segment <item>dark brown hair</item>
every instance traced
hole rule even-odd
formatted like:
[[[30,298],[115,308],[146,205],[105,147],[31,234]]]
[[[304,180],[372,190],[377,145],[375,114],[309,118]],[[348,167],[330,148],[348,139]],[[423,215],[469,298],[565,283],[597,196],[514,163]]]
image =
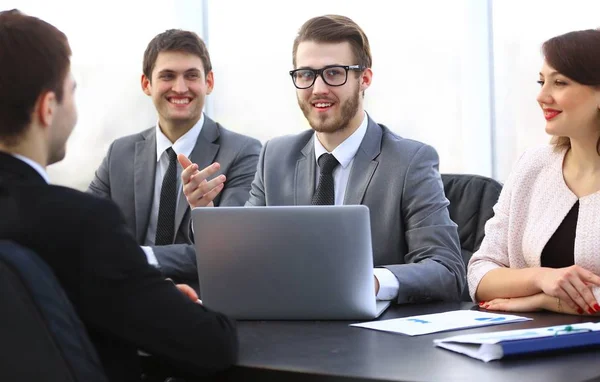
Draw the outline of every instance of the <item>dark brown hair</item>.
[[[600,30],[596,29],[589,29],[587,30],[575,31],[554,37],[543,43],[542,48],[542,52],[547,63],[557,71],[572,80],[583,85],[595,87],[600,87]],[[552,142],[557,149],[567,148],[570,147],[570,138],[562,136],[557,136],[552,138]],[[597,143],[597,151],[600,156],[600,138]]]
[[[326,15],[313,18],[305,22],[300,29],[293,45],[293,61],[294,69],[296,66],[296,55],[299,43],[306,41],[313,41],[319,43],[334,43],[349,42],[356,60],[357,61],[350,64],[354,65],[357,64],[369,68],[372,66],[372,60],[369,41],[365,33],[354,21],[347,17],[339,15]]]
[[[170,29],[154,37],[148,45],[145,51],[143,61],[143,74],[151,81],[152,72],[155,66],[158,55],[162,52],[182,52],[192,54],[197,56],[202,60],[204,68],[205,75],[212,71],[212,66],[209,54],[205,44],[196,33],[178,29]]]
[[[36,103],[41,94],[50,91],[55,92],[58,103],[62,102],[64,81],[70,69],[70,62],[71,50],[66,36],[59,30],[45,21],[24,14],[15,9],[13,10],[0,12],[0,140],[9,145],[15,144],[31,122],[31,116]]]

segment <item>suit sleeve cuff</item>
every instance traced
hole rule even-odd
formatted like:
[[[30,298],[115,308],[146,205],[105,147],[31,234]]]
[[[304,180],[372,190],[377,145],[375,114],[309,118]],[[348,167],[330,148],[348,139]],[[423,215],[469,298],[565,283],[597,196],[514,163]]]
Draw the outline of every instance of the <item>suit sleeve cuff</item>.
[[[387,301],[396,299],[398,295],[399,288],[399,284],[398,280],[394,274],[389,270],[385,268],[374,268],[373,272],[375,276],[379,282],[379,290],[377,294],[377,300]]]
[[[158,268],[159,264],[152,247],[146,246],[141,246],[141,248],[144,252],[147,258],[148,264]]]

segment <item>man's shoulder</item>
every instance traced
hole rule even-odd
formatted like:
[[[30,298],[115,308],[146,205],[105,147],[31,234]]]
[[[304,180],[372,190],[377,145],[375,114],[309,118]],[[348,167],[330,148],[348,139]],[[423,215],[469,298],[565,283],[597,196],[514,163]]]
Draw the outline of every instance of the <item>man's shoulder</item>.
[[[310,141],[314,134],[314,130],[306,130],[300,133],[285,135],[272,138],[268,141],[268,145],[269,149],[273,150],[277,150],[281,149],[286,150],[292,150],[297,149],[302,150],[306,145]]]
[[[27,219],[34,226],[42,227],[53,232],[59,232],[67,234],[97,229],[108,224],[113,225],[118,223],[120,211],[117,206],[110,200],[94,196],[68,187],[53,185],[11,184],[13,203],[22,218]]]
[[[146,140],[148,136],[154,133],[155,127],[152,127],[136,133],[117,138],[113,141],[112,146],[115,147],[123,147],[134,146],[137,142]]]
[[[50,185],[47,189],[46,198],[56,203],[50,204],[57,208],[68,212],[67,214],[72,216],[82,214],[99,212],[106,213],[106,211],[116,210],[117,208],[115,204],[108,199],[95,196],[91,194],[79,191],[68,187],[55,185]]]
[[[433,153],[437,155],[436,151],[432,146],[420,141],[403,137],[390,130],[386,125],[378,124],[382,132],[382,152],[389,153],[394,153],[398,155],[407,156],[411,157],[421,150]]]
[[[225,127],[219,123],[215,122],[215,124],[219,133],[219,140],[220,144],[224,145],[241,146],[246,146],[254,144],[262,145],[259,140],[250,136],[236,132]]]

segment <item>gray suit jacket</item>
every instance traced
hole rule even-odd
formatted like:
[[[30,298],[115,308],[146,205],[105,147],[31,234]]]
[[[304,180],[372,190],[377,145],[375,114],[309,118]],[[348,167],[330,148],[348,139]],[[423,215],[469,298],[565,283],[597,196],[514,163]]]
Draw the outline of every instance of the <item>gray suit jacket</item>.
[[[450,219],[447,207],[449,203],[444,194],[442,182],[438,169],[438,155],[432,147],[416,141],[401,138],[382,125],[377,124],[369,118],[367,132],[354,159],[345,195],[344,204],[362,204],[369,207],[371,219],[374,265],[388,269],[400,280],[398,303],[437,300],[459,300],[465,283],[465,267],[461,254],[456,224]],[[247,205],[258,206],[287,205],[309,205],[315,189],[315,174],[316,168],[313,138],[315,133],[311,130],[296,135],[276,138],[264,144]]]
[[[111,199],[121,208],[128,226],[140,245],[144,244],[152,206],[157,161],[156,152],[156,136],[154,127],[142,132],[115,140],[109,148],[108,152],[89,187],[88,192]],[[250,186],[256,170],[261,145],[258,140],[227,130],[205,115],[205,122],[190,157],[201,169],[216,161],[222,165],[218,174],[225,174],[227,178],[224,188],[214,201],[215,206],[242,206],[248,198]],[[180,282],[187,282],[195,286],[197,279],[196,257],[190,230],[190,207],[181,192],[175,219],[175,235],[172,245],[154,246],[153,249],[164,275]]]

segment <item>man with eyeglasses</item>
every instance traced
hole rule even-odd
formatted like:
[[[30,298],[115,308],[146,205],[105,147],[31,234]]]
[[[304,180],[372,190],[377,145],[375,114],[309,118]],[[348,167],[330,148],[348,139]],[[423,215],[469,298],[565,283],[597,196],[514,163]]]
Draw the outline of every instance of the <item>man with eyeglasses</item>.
[[[465,267],[462,259],[457,228],[450,218],[438,168],[438,155],[432,147],[416,141],[401,138],[371,119],[363,109],[364,92],[370,86],[372,78],[370,46],[367,37],[359,26],[347,17],[334,15],[311,18],[301,28],[293,44],[293,62],[295,69],[289,73],[297,90],[298,103],[312,129],[297,135],[276,138],[264,144],[247,206],[330,204],[363,204],[370,208],[376,298],[404,303],[434,300],[459,300],[465,281]],[[202,185],[189,177],[196,171],[189,167],[181,173],[188,202],[194,207],[199,201],[198,196],[203,194]]]

